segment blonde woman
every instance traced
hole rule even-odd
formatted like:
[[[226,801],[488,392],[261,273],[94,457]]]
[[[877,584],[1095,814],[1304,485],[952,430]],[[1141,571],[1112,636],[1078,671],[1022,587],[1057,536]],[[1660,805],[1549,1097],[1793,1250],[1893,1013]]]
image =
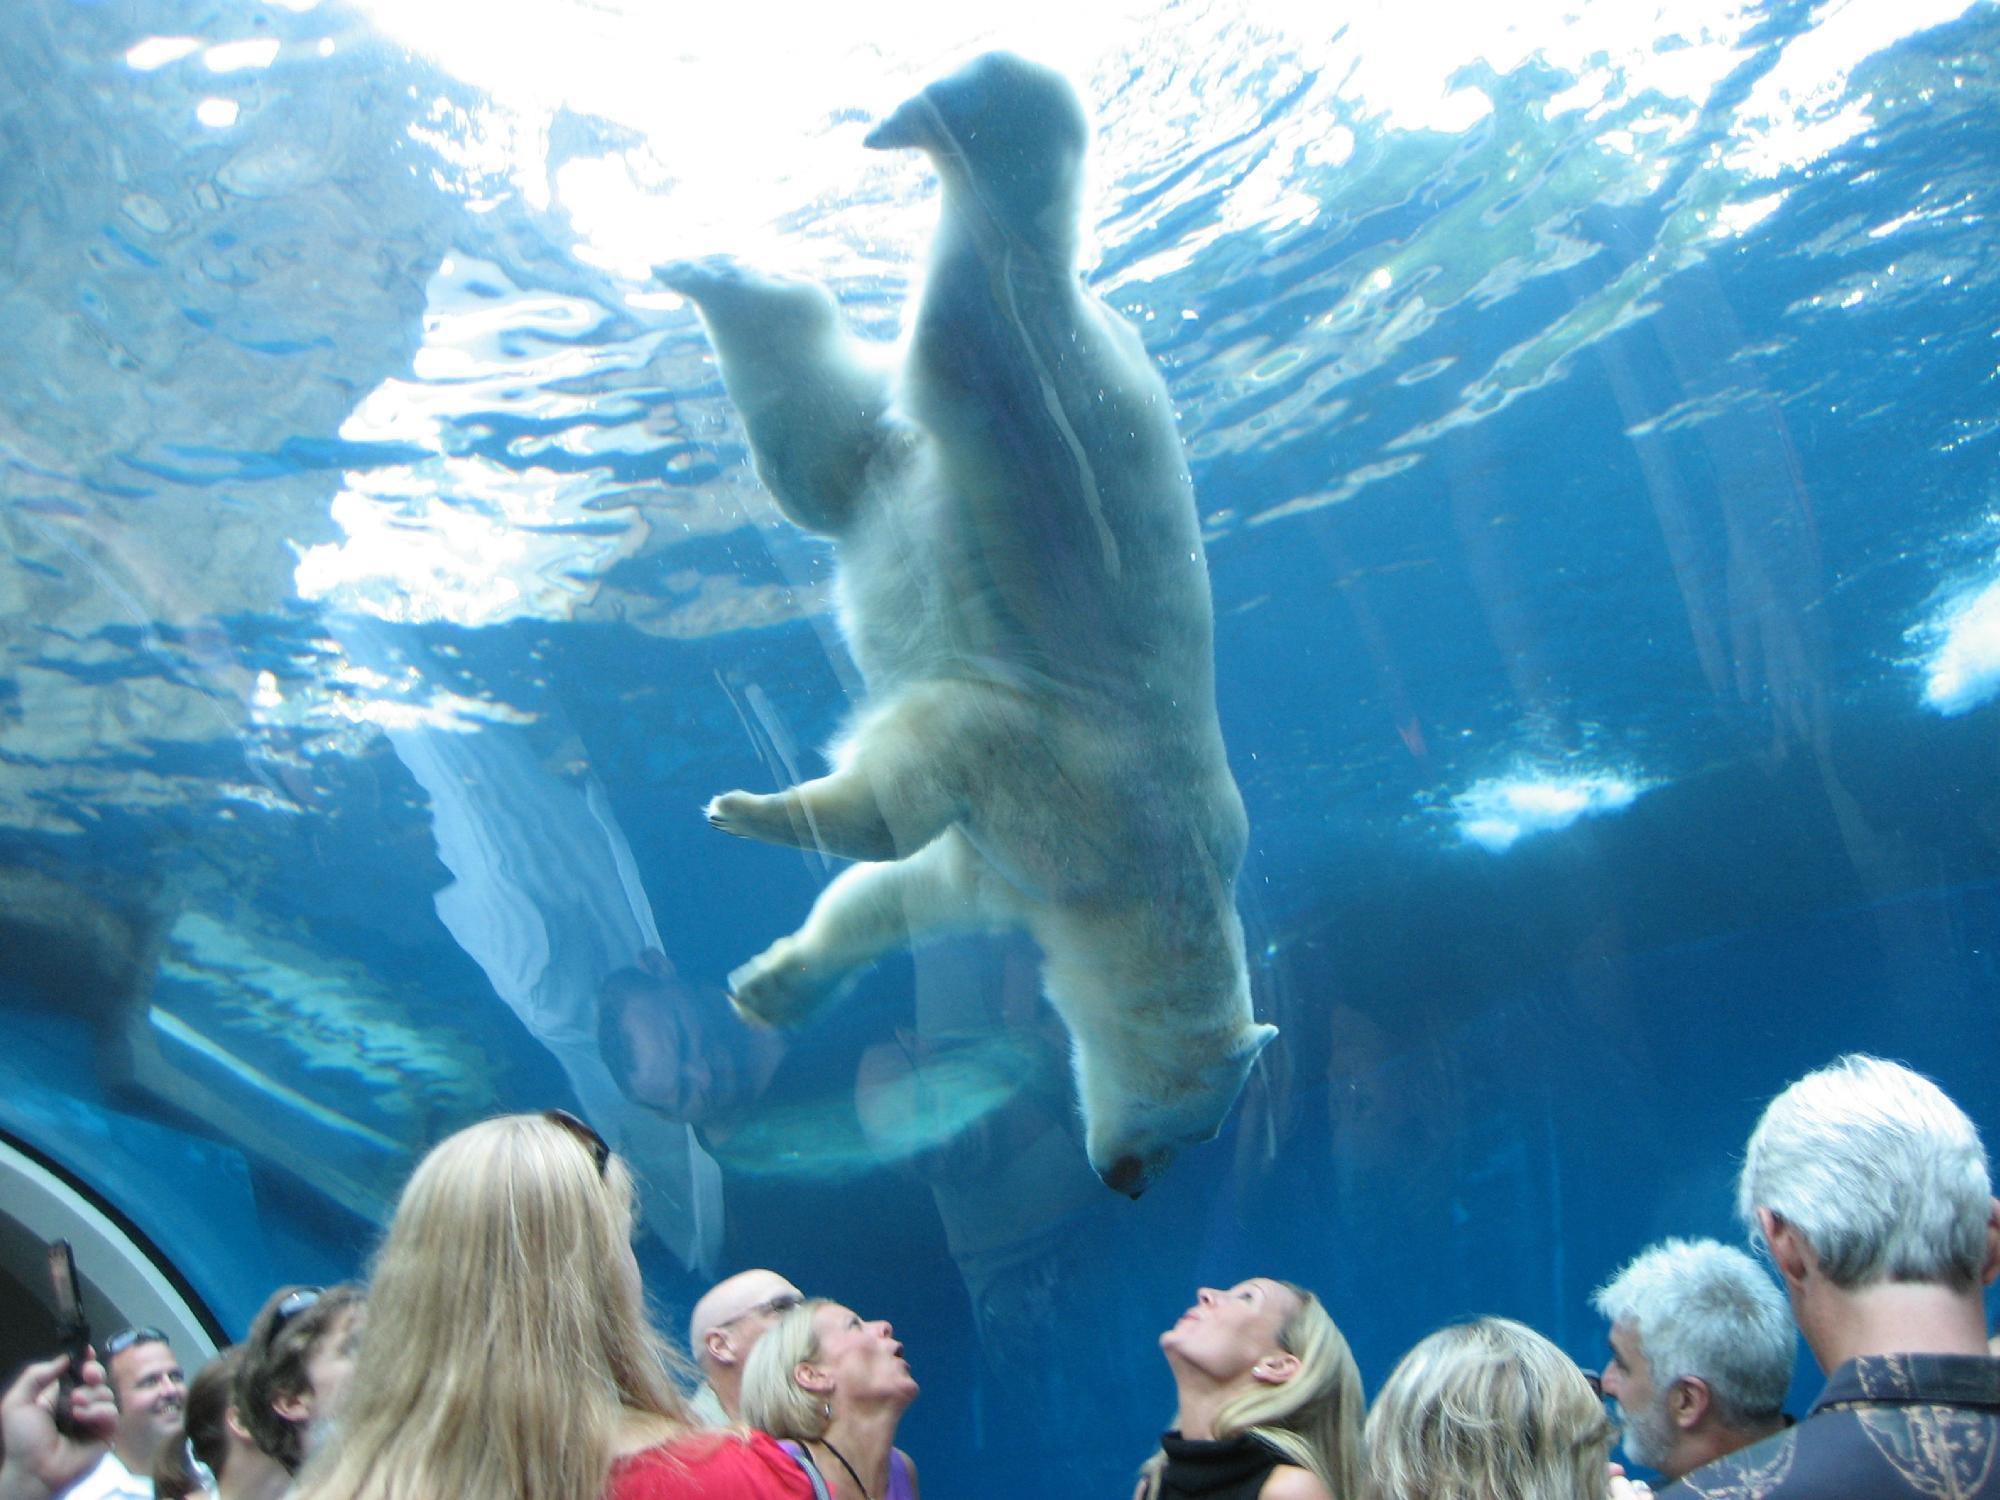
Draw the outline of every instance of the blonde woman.
[[[1582,1371],[1547,1339],[1511,1319],[1484,1318],[1435,1332],[1405,1355],[1379,1393],[1366,1425],[1374,1479],[1374,1500],[1605,1500],[1613,1491],[1607,1459],[1616,1431]]]
[[[369,1289],[369,1323],[340,1420],[326,1448],[307,1462],[295,1500],[685,1500],[711,1496],[747,1500],[812,1500],[804,1472],[768,1438],[698,1430],[672,1375],[683,1364],[649,1326],[630,1238],[633,1228],[632,1182],[626,1168],[588,1125],[563,1111],[489,1119],[434,1147],[407,1183],[378,1256]]]
[[[918,1500],[918,1482],[914,1462],[893,1444],[897,1425],[919,1390],[888,1321],[867,1322],[845,1306],[823,1299],[810,1299],[790,1309],[759,1339],[746,1365],[741,1400],[744,1422],[777,1438],[814,1473],[832,1500]]]
[[[1345,1338],[1313,1293],[1287,1282],[1256,1277],[1224,1290],[1201,1288],[1193,1305],[1158,1340],[1175,1379],[1178,1401],[1174,1427],[1162,1436],[1161,1450],[1143,1469],[1134,1500],[1360,1500],[1365,1468],[1362,1425],[1365,1400],[1359,1374]]]

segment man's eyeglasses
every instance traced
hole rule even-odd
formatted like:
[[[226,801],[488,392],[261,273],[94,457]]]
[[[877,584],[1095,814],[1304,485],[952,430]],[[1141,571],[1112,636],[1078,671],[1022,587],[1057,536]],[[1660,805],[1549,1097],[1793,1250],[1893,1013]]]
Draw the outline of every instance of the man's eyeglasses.
[[[157,1329],[149,1327],[130,1327],[108,1337],[103,1346],[104,1357],[108,1360],[142,1343],[155,1342],[167,1343],[166,1335]]]
[[[774,1296],[756,1304],[712,1326],[711,1331],[716,1331],[753,1316],[764,1316],[775,1317],[802,1304],[804,1298],[795,1291]]]
[[[569,1133],[590,1151],[597,1173],[601,1179],[605,1176],[611,1153],[609,1145],[597,1131],[581,1118],[563,1109],[550,1109],[542,1111],[542,1118]]]
[[[1604,1399],[1601,1375],[1597,1370],[1585,1368],[1581,1372],[1594,1395],[1601,1400]]]

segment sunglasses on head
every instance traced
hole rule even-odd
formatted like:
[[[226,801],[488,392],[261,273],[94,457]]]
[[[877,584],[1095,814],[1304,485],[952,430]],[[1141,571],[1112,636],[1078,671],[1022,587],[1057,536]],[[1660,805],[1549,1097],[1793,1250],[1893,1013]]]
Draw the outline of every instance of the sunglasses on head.
[[[611,1154],[610,1146],[597,1131],[581,1118],[563,1109],[543,1110],[541,1118],[557,1126],[575,1138],[590,1151],[598,1176],[604,1178]]]
[[[324,1289],[317,1287],[302,1287],[288,1294],[276,1306],[273,1312],[269,1330],[272,1338],[294,1317],[317,1303]]]
[[[159,1330],[149,1327],[131,1327],[114,1334],[105,1340],[103,1351],[106,1359],[112,1358],[139,1344],[151,1342],[167,1343],[166,1336]]]

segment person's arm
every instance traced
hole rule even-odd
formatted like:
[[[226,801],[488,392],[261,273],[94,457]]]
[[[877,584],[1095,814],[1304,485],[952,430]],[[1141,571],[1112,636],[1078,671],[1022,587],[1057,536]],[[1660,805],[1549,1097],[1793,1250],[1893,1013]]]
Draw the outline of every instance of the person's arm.
[[[70,1413],[78,1435],[67,1435],[57,1428],[54,1418],[59,1379],[68,1363],[66,1356],[27,1365],[0,1399],[0,1441],[4,1441],[4,1462],[0,1462],[0,1500],[48,1500],[61,1494],[96,1466],[106,1451],[116,1420],[116,1409],[101,1366],[94,1360],[87,1362],[71,1396]]]
[[[1310,1470],[1289,1464],[1279,1464],[1270,1472],[1259,1491],[1259,1500],[1333,1500],[1331,1492]],[[1350,1496],[1340,1500],[1351,1500]]]

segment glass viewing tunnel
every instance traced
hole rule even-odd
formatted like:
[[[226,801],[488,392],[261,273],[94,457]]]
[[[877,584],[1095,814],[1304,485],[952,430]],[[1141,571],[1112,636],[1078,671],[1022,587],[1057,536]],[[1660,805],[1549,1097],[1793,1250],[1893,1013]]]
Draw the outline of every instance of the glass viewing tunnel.
[[[1451,1318],[1504,1313],[1601,1364],[1591,1289],[1665,1235],[1741,1240],[1732,1176],[1756,1113],[1783,1084],[1849,1050],[1908,1061],[2000,1135],[2000,345],[1999,11],[1988,0],[1322,7],[1253,0],[1114,6],[663,8],[638,3],[24,0],[0,57],[0,1252],[9,1368],[50,1341],[42,1242],[74,1241],[95,1326],[159,1325],[189,1361],[236,1337],[274,1285],[358,1277],[412,1165],[437,1139],[486,1114],[559,1105],[588,1117],[642,1179],[640,1259],[662,1327],[680,1337],[692,1299],[727,1271],[764,1265],[895,1326],[924,1390],[900,1430],[935,1493],[1123,1494],[1173,1410],[1157,1340],[1201,1285],[1278,1275],[1316,1289],[1352,1342],[1371,1393],[1406,1347]],[[939,186],[921,157],[862,146],[901,99],[992,46],[1061,68],[1093,117],[1081,216],[1083,276],[1163,376],[1191,475],[1213,613],[1216,710],[1249,832],[1236,889],[1256,1020],[1278,1027],[1213,1142],[1186,1147],[1136,1202],[1099,1181],[1037,945],[1021,933],[964,933],[889,954],[798,1027],[748,1028],[726,1002],[731,973],[795,926],[848,860],[716,832],[708,799],[811,780],[868,690],[835,610],[835,551],[778,512],[694,310],[653,267],[712,254],[822,283],[887,358],[923,281]],[[1205,793],[1179,784],[1140,799],[1149,818]],[[1037,568],[1070,568],[1075,538],[1051,532]]]

